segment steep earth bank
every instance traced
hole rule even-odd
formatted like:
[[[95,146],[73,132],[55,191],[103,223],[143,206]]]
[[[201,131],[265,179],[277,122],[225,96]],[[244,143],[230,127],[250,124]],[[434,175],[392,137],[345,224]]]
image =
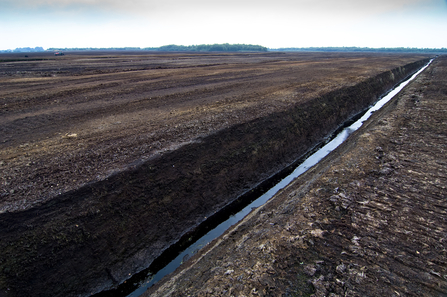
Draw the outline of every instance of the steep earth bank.
[[[133,69],[130,77],[123,70],[102,66],[95,70],[72,68],[58,62],[69,70],[49,73],[51,80],[36,77],[37,72],[18,72],[11,80],[9,72],[4,73],[2,132],[2,180],[4,188],[0,218],[0,276],[1,294],[8,296],[56,296],[87,295],[116,285],[148,265],[169,246],[208,217],[304,153],[345,120],[366,107],[380,95],[427,61],[421,60],[378,73],[390,60],[363,56],[364,65],[355,71],[338,69],[318,68],[322,57],[308,56],[256,55],[248,66],[240,62],[251,58],[225,55],[231,63],[210,64],[166,67],[170,72],[154,72],[144,63],[130,64],[145,69]],[[297,89],[287,80],[287,86],[276,90],[274,70],[283,78],[303,67],[301,57],[308,59],[304,64],[314,65],[317,70],[301,73],[298,77],[315,75],[319,80],[308,85],[316,89],[324,71],[342,73],[336,80],[322,85],[333,90],[312,98],[319,90],[303,91],[303,99],[297,97]],[[253,86],[222,102],[208,99],[213,96],[222,99],[222,88],[229,92],[242,82],[259,87],[257,96],[269,97],[258,101],[246,94]],[[372,76],[361,79],[351,75],[363,73],[369,66],[375,65]],[[351,65],[348,57],[339,57],[344,61],[331,65]],[[119,79],[128,79],[128,86],[120,86]],[[92,130],[99,120],[101,131]],[[202,108],[215,109],[209,113],[201,112]],[[201,63],[205,58],[216,59],[205,55],[198,58]],[[157,127],[142,125],[149,120]],[[189,125],[199,119],[202,125]],[[177,148],[163,153],[152,146],[162,150]],[[53,83],[57,88],[46,90]],[[260,87],[265,81],[267,90]],[[271,105],[286,100],[285,104]],[[414,56],[405,59],[416,61]]]
[[[447,296],[447,158],[447,123],[446,119],[447,105],[447,57],[443,55],[380,111],[376,113],[343,144],[316,166],[295,180],[263,206],[253,211],[243,220],[192,258],[174,273],[150,289],[144,296],[382,296]]]

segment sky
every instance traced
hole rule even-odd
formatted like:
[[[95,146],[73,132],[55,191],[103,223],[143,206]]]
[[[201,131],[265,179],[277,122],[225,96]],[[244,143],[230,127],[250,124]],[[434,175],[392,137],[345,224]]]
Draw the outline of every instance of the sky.
[[[157,47],[170,44],[184,45],[226,43],[258,44],[270,48],[301,47],[351,46],[376,48],[392,47],[447,48],[447,0],[268,0],[51,0],[0,0],[0,50],[13,49],[20,47],[67,48],[97,47]]]

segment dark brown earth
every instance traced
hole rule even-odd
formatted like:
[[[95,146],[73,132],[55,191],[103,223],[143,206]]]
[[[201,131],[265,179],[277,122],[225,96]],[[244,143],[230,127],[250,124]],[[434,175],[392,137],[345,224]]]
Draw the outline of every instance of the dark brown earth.
[[[210,54],[110,53],[71,53],[58,58],[50,55],[22,57],[2,54],[0,65],[0,153],[1,157],[0,242],[0,296],[63,296],[86,295],[115,286],[133,274],[145,268],[168,247],[211,215],[259,183],[302,155],[347,119],[359,112],[394,85],[421,66],[427,56],[421,55],[274,53]]]
[[[290,184],[263,206],[255,210],[246,218],[157,285],[147,292],[146,296],[378,296],[447,296],[447,84],[447,56],[442,56],[434,61],[421,75],[366,123],[343,144],[316,166]]]
[[[20,210],[95,180],[100,180],[138,160],[145,160],[219,130],[282,110],[341,87],[352,86],[369,77],[423,58],[425,56],[405,55],[324,54],[283,54],[279,53],[257,54],[119,54],[108,53],[89,55],[78,53],[61,57],[39,56],[18,59],[3,54],[5,62],[0,63],[0,107],[2,178],[4,185],[0,207],[2,211]]]

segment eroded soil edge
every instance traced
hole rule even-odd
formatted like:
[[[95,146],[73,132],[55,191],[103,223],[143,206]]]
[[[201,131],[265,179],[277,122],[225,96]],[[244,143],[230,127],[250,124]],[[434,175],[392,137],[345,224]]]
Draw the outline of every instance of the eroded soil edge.
[[[148,291],[146,296],[384,296],[447,296],[447,290],[447,187],[446,154],[447,126],[446,118],[447,104],[447,57],[439,58],[415,80],[336,150],[316,166],[298,178],[265,205],[252,212],[246,219],[212,243],[173,274]]]
[[[0,226],[2,230],[0,263],[2,274],[0,279],[1,293],[7,296],[51,296],[86,295],[117,285],[132,274],[145,268],[164,250],[179,239],[182,235],[264,179],[270,176],[303,154],[347,119],[365,108],[386,91],[427,62],[423,60],[389,71],[351,87],[345,87],[289,109],[225,129],[117,174],[106,179],[60,195],[47,202],[24,211],[1,213]]]

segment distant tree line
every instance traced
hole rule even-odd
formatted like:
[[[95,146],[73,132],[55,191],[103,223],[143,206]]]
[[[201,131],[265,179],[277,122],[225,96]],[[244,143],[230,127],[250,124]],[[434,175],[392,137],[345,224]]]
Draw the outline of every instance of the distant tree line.
[[[181,52],[264,52],[270,51],[287,52],[385,52],[408,53],[429,53],[440,54],[447,53],[447,48],[411,48],[407,47],[389,48],[349,47],[327,47],[275,48],[268,48],[260,45],[242,44],[226,44],[206,44],[185,46],[172,44],[159,47],[148,47],[144,48],[136,47],[124,47],[102,48],[49,48],[45,50],[41,47],[29,48],[31,47],[17,48],[14,50],[0,50],[0,53],[42,52],[47,51],[163,51],[170,52],[174,51]]]
[[[309,51],[316,52],[386,52],[407,53],[447,53],[447,49],[445,48],[438,49],[434,48],[411,48],[407,47],[389,48],[382,47],[382,48],[357,47],[356,47],[307,47],[303,48],[285,48],[269,49],[269,51],[294,52],[299,52],[297,51],[306,52],[311,52]]]
[[[157,49],[159,51],[180,51],[185,52],[183,51],[192,52],[238,52],[242,51],[263,52],[267,52],[268,50],[267,48],[259,45],[243,44],[230,44],[226,43],[224,44],[206,44],[186,46],[180,45],[168,45],[162,46]]]
[[[126,50],[133,51],[138,51],[143,50],[139,47],[116,47],[112,48],[48,48],[47,51],[112,51],[110,50],[117,51],[128,51]]]
[[[23,47],[25,48],[17,48],[13,50],[0,50],[0,53],[13,53],[30,52],[41,52],[45,51],[43,47],[37,47],[33,48],[27,47]]]
[[[211,51],[223,52],[253,51],[259,52],[260,51],[265,52],[269,50],[267,48],[259,45],[241,44],[227,44],[206,44],[186,46],[180,45],[167,45],[159,47],[149,47],[145,48],[135,47],[111,48],[49,48],[48,51],[100,51],[113,50],[122,51],[131,50],[138,51],[142,50],[147,51],[167,51],[190,52],[213,52]]]

